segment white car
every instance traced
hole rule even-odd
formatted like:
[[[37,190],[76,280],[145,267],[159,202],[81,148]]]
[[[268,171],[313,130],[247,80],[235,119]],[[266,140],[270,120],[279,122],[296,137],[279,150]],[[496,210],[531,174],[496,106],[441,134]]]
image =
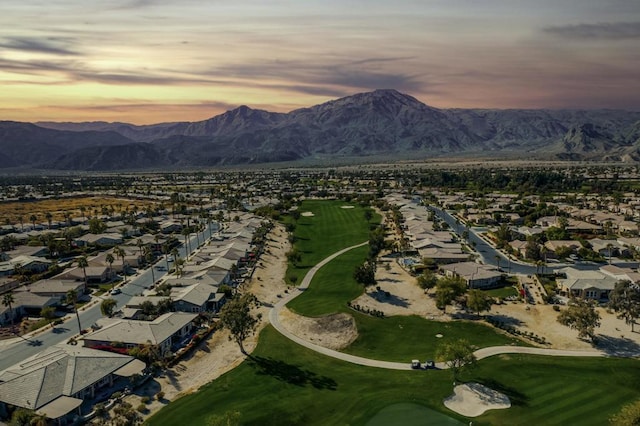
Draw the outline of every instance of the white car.
[[[117,295],[121,293],[121,290],[117,288],[115,288],[110,291],[110,295]]]

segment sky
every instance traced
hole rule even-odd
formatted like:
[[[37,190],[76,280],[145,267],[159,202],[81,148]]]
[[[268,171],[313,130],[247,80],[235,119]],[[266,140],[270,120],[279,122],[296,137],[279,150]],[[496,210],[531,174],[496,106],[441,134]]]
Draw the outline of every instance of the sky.
[[[240,105],[283,112],[374,89],[396,89],[436,108],[603,108],[640,110],[640,1],[634,0],[247,0],[2,0],[0,15],[0,120],[34,121],[121,121],[139,124],[203,120]]]

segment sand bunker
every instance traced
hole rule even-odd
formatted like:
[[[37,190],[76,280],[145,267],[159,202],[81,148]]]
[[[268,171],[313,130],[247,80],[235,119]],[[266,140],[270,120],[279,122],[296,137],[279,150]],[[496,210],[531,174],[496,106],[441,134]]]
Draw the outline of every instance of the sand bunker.
[[[303,212],[302,211],[301,216],[310,217],[314,216],[314,213],[312,212],[306,211],[308,212]]]
[[[454,394],[444,400],[444,405],[448,408],[457,413],[467,417],[476,417],[491,409],[501,409],[510,408],[511,404],[509,398],[505,395],[480,384],[474,382],[456,386],[454,390]]]
[[[353,206],[341,206],[342,209],[352,209],[355,207]]]

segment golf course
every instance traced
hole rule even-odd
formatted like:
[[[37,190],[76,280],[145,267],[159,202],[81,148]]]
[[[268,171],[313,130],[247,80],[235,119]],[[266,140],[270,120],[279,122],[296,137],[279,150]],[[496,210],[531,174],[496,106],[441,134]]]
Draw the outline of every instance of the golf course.
[[[151,425],[198,424],[204,425],[233,424],[260,425],[351,425],[374,426],[393,423],[405,425],[443,425],[468,424],[470,419],[448,410],[442,403],[453,392],[452,373],[448,370],[397,371],[355,365],[319,354],[290,341],[269,325],[260,333],[258,346],[242,364],[194,393],[173,401],[146,422]],[[472,419],[474,425],[524,425],[607,424],[609,417],[624,405],[640,398],[640,363],[637,359],[544,356],[511,354],[495,356],[479,361],[476,369],[460,373],[462,381],[480,383],[509,397],[512,407],[504,410],[492,410]],[[358,338],[343,352],[367,358],[408,363],[412,358],[434,359],[438,344],[447,339],[465,339],[477,347],[528,344],[504,334],[481,322],[467,321],[438,322],[416,316],[374,317],[353,310],[346,305],[365,290],[353,277],[353,270],[367,257],[368,247],[364,246],[342,254],[320,269],[313,279],[309,288],[286,306],[296,314],[315,317],[344,311],[353,316],[357,324]],[[332,253],[368,240],[371,225],[381,220],[377,215],[367,222],[363,207],[339,201],[314,201],[304,201],[298,210],[303,214],[295,221],[294,246],[301,254],[300,259],[290,264],[286,275],[300,281],[311,268]]]

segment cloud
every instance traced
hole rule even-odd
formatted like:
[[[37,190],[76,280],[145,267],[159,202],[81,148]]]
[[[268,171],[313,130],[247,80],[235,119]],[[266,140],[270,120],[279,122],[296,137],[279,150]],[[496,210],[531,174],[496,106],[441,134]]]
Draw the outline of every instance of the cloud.
[[[308,94],[328,96],[340,96],[351,93],[355,90],[370,90],[384,88],[393,88],[401,91],[414,92],[423,89],[424,84],[417,76],[401,72],[388,72],[373,64],[403,60],[407,58],[366,58],[345,62],[336,61],[332,64],[297,61],[275,61],[268,63],[248,63],[224,65],[208,71],[213,74],[230,76],[247,80],[250,85],[251,81],[268,80],[274,80],[281,83],[274,83],[278,86],[282,85],[296,91]]]
[[[612,23],[582,24],[575,25],[557,26],[547,27],[543,29],[544,32],[565,38],[576,39],[622,40],[627,39],[635,39],[640,38],[640,22],[616,22]]]
[[[72,43],[71,39],[50,37],[43,40],[38,38],[30,37],[6,37],[3,42],[0,42],[0,47],[13,50],[51,54],[60,55],[68,55],[72,56],[79,55],[79,53],[68,48],[67,46]]]

